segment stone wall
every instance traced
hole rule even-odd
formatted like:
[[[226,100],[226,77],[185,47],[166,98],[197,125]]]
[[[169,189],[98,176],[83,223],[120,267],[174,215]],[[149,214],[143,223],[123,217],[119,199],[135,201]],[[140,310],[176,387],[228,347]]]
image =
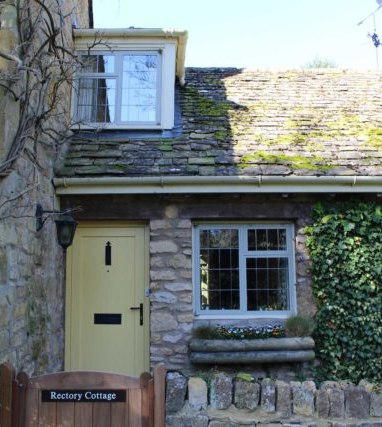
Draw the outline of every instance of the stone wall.
[[[177,372],[169,372],[167,376],[166,397],[166,426],[171,427],[211,427],[266,426],[270,427],[287,426],[331,426],[335,427],[356,426],[371,426],[380,427],[382,420],[382,388],[365,382],[355,385],[349,383],[328,381],[321,384],[319,388],[311,381],[289,383],[268,378],[260,379],[233,377],[221,372],[211,374],[208,379],[195,376],[188,378]]]
[[[89,20],[90,19],[89,12],[89,7],[93,0],[71,0],[66,2],[68,11],[72,17],[72,21],[73,25],[77,25],[77,27],[82,28],[89,28],[91,23]],[[73,14],[75,16],[75,20],[73,23]],[[75,13],[72,13],[74,9]],[[90,10],[90,15],[92,12]]]
[[[41,231],[36,232],[35,212],[37,203],[41,203],[44,209],[50,210],[59,208],[52,183],[54,161],[57,155],[54,144],[38,133],[37,143],[29,144],[11,168],[0,176],[0,362],[10,361],[18,371],[24,370],[30,374],[39,374],[63,369],[64,335],[63,331],[64,313],[64,259],[62,249],[57,245],[55,225],[52,218],[48,219]],[[7,156],[18,125],[19,104],[3,91],[0,95],[0,164]],[[12,53],[17,52],[17,32],[15,19],[16,13],[11,0],[7,0],[2,6],[0,36],[0,48]],[[71,11],[73,7],[77,8],[79,15],[85,16],[86,0],[71,0],[60,3]],[[64,35],[65,42],[70,50],[72,44],[72,27],[71,18],[68,14],[65,20]],[[0,63],[0,71],[4,71],[13,65],[3,59]],[[66,89],[65,99],[70,109],[70,88]],[[61,124],[53,120],[52,125],[56,131],[60,129]],[[87,26],[87,20],[81,24]]]
[[[152,294],[151,305],[151,363],[165,362],[168,367],[187,368],[189,364],[187,355],[188,351],[188,343],[191,336],[193,325],[193,315],[192,260],[192,224],[190,220],[179,218],[179,209],[174,205],[168,205],[164,211],[164,219],[150,221],[150,286]]]
[[[162,362],[172,369],[193,369],[188,360],[188,346],[194,327],[202,323],[224,323],[243,325],[243,319],[210,320],[200,320],[193,314],[192,251],[192,230],[194,217],[209,221],[213,218],[217,221],[223,221],[224,217],[236,213],[231,217],[251,221],[257,219],[259,213],[263,219],[264,199],[253,196],[245,196],[235,199],[235,206],[230,209],[226,198],[222,197],[221,200],[210,198],[207,206],[193,199],[185,201],[170,202],[162,206],[160,219],[150,219],[150,286],[152,294],[151,299],[151,364]],[[303,315],[314,315],[315,308],[311,292],[309,271],[309,258],[306,252],[303,230],[309,221],[309,208],[299,202],[286,201],[283,207],[276,203],[277,198],[268,198],[267,217],[287,219],[295,223],[296,280],[296,291],[298,312]],[[248,324],[258,324],[281,321],[265,319],[244,320]],[[225,212],[216,213],[224,204]],[[158,213],[154,212],[150,215],[157,217]],[[281,369],[273,367],[273,371]],[[284,371],[289,369],[283,366]]]
[[[19,117],[19,103],[13,101],[11,96],[4,87],[0,87],[0,94],[0,162],[5,159],[16,131]],[[18,35],[16,21],[17,23],[17,13],[12,1],[8,0],[0,5],[0,48],[7,54],[14,54],[17,45]],[[8,73],[14,65],[11,61],[7,60],[1,56],[0,61],[0,73]]]

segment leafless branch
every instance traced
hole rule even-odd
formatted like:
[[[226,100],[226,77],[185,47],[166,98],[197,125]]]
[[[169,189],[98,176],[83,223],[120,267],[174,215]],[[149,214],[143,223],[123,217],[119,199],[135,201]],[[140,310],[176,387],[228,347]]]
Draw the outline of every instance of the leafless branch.
[[[0,86],[10,93],[15,101],[21,101],[19,124],[7,156],[0,164],[0,174],[4,175],[12,169],[12,165],[23,152],[26,145],[38,138],[40,143],[57,143],[61,140],[67,140],[65,133],[68,127],[63,126],[63,130],[56,129],[52,132],[53,126],[47,124],[57,117],[59,110],[62,117],[67,113],[67,109],[59,105],[67,102],[67,91],[70,90],[74,72],[77,68],[77,60],[71,51],[65,47],[63,32],[64,22],[70,15],[62,15],[59,2],[40,0],[30,0],[26,2],[16,1],[17,17],[19,38],[18,47],[18,56],[12,53],[0,51],[0,56],[16,64],[13,74],[0,72]],[[66,120],[70,122],[70,117],[66,116]]]
[[[37,181],[34,182],[34,183],[23,190],[17,193],[16,195],[12,196],[8,196],[4,201],[0,203],[0,212],[4,207],[4,206],[16,200],[21,198],[26,194],[32,191],[37,188],[40,184],[40,180],[38,176]]]
[[[17,67],[22,67],[23,65],[23,63],[21,59],[14,55],[4,52],[0,50],[0,57],[1,57],[10,61],[16,62],[15,63],[19,66]]]
[[[17,19],[17,49],[11,52],[0,51],[0,57],[9,61],[9,68],[0,71],[0,87],[4,93],[9,95],[4,102],[18,102],[19,110],[16,127],[6,156],[0,160],[0,181],[13,171],[20,160],[29,163],[32,173],[24,190],[10,197],[0,196],[0,208],[3,212],[0,218],[13,216],[12,211],[5,212],[15,201],[20,208],[20,201],[27,193],[35,190],[40,184],[40,175],[45,174],[48,166],[39,156],[41,149],[49,149],[51,153],[57,153],[61,145],[67,142],[70,137],[70,125],[73,124],[70,116],[67,98],[73,88],[74,74],[81,64],[75,54],[66,45],[65,24],[70,17],[70,13],[62,13],[62,0],[15,0]],[[89,48],[99,45],[109,47],[98,34]]]

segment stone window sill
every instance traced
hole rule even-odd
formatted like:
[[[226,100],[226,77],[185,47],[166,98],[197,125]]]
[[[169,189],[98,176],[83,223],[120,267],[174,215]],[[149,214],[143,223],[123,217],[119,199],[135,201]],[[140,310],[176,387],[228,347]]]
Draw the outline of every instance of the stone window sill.
[[[244,340],[222,340],[192,339],[189,346],[190,350],[190,359],[193,364],[244,364],[267,363],[300,362],[312,361],[315,357],[314,349],[315,343],[311,337],[296,337],[292,338],[275,338]]]

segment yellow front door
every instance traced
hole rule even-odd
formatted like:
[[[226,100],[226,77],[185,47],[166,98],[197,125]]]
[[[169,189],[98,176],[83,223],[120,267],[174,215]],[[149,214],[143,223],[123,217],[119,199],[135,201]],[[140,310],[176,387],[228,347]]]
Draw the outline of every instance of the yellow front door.
[[[67,370],[92,370],[118,372],[136,376],[149,368],[148,343],[149,321],[148,317],[149,301],[145,294],[148,287],[147,268],[147,230],[145,226],[130,226],[119,224],[108,226],[93,224],[84,224],[77,228],[73,244],[67,254],[66,367]]]

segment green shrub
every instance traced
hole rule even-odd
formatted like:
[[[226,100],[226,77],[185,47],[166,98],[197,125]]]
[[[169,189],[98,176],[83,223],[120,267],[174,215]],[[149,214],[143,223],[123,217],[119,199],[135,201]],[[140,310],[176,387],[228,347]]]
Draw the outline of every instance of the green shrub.
[[[220,338],[220,336],[218,332],[214,326],[206,325],[202,325],[200,326],[199,326],[193,330],[193,337],[199,339],[216,339]]]
[[[321,376],[326,379],[349,379],[356,383],[362,378],[378,382],[382,382],[382,320],[381,316],[382,298],[382,205],[373,203],[349,202],[334,204],[320,204],[315,207],[313,214],[314,224],[307,228],[307,246],[310,252],[312,264],[313,291],[318,309],[315,318],[316,326],[314,335],[317,352],[321,361]]]
[[[313,319],[301,316],[290,316],[286,321],[284,326],[286,335],[288,337],[300,337],[311,336],[315,327]]]
[[[246,382],[253,382],[254,380],[254,378],[251,374],[243,372],[239,372],[235,377],[236,380]]]

